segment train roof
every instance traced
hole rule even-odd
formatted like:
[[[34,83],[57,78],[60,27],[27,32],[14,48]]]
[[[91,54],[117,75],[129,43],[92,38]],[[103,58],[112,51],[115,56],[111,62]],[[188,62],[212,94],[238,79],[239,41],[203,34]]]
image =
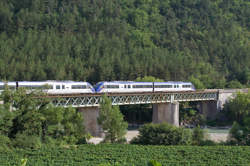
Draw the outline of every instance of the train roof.
[[[101,81],[103,82],[99,82],[96,84],[105,83],[110,83],[114,84],[112,83],[127,84],[136,84],[141,83],[145,84],[150,83],[154,83],[152,82],[142,82],[128,81],[109,81],[111,82],[107,81]],[[193,84],[190,82],[183,82],[177,81],[179,82],[172,81],[168,81],[166,82],[153,82],[156,84]]]

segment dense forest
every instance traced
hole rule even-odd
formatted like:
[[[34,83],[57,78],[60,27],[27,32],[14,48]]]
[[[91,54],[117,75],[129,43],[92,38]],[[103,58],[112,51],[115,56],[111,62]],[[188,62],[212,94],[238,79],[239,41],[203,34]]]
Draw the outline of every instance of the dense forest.
[[[125,0],[6,0],[0,0],[0,80],[80,80],[94,83],[104,80],[134,80],[139,77],[152,76],[165,80],[192,81],[206,88],[217,88],[250,86],[250,2],[245,0]]]

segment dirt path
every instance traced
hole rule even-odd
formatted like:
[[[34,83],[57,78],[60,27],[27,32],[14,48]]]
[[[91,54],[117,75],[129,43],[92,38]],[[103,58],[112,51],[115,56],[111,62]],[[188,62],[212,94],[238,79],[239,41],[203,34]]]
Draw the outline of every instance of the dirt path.
[[[216,142],[226,141],[228,136],[228,133],[208,133],[208,139]],[[138,136],[139,132],[138,130],[129,130],[126,135],[127,142],[130,142],[134,137]],[[103,139],[103,138],[98,137],[94,137],[92,138],[87,142],[91,143],[96,144],[100,143]]]

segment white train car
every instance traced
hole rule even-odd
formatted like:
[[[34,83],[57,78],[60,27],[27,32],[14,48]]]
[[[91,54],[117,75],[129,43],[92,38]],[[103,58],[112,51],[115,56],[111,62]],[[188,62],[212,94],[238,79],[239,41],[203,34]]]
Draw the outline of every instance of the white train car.
[[[188,82],[145,82],[119,81],[115,81],[113,82],[99,82],[95,87],[95,91],[98,93],[133,93],[140,92],[165,92],[170,91],[168,92],[183,91],[194,91],[195,89],[192,83]]]
[[[42,82],[34,81],[20,81],[22,82],[18,82],[17,88],[21,87],[33,90],[38,89],[43,89],[46,93],[51,94],[73,94],[90,93],[94,93],[95,91],[91,84],[90,84],[87,82],[83,82],[65,81],[40,81]]]
[[[152,91],[157,92],[174,91],[194,91],[195,89],[194,85],[190,82],[154,82],[154,90]]]
[[[98,93],[123,93],[140,92],[152,92],[153,83],[151,82],[139,82],[121,81],[114,81],[112,82],[101,82],[97,83],[95,87],[95,91]]]

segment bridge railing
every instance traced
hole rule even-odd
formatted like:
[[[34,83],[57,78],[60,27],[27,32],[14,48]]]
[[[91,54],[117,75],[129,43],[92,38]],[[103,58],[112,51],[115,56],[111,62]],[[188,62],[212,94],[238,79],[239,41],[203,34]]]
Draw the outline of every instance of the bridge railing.
[[[172,102],[193,101],[204,101],[217,100],[218,98],[218,91],[208,91],[210,92],[202,91],[196,91],[194,92],[182,92],[166,93],[168,92],[160,93],[140,93],[128,94],[124,93],[116,94],[107,94],[107,95],[112,101],[112,105],[121,105],[142,104],[164,103]],[[61,106],[66,107],[70,106],[75,107],[98,107],[102,97],[102,94],[89,94],[85,95],[71,95],[63,96],[65,95],[59,96],[47,96],[51,98],[52,103],[56,106]]]

